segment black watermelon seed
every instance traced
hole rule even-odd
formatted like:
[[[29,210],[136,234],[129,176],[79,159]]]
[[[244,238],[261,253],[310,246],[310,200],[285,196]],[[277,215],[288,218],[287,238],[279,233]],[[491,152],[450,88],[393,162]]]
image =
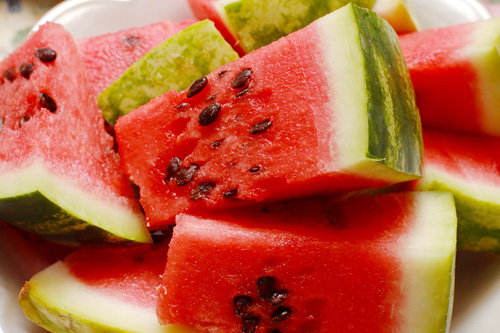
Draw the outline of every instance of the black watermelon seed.
[[[190,182],[193,178],[195,174],[199,169],[199,166],[196,164],[191,164],[190,166],[182,168],[179,172],[176,177],[176,182],[177,186],[184,186]]]
[[[291,316],[292,312],[291,308],[284,306],[280,306],[272,313],[271,317],[271,321],[275,323],[277,322],[281,322],[285,320]]]
[[[185,103],[187,102],[183,103],[182,103],[176,106],[177,109],[181,111],[185,109],[189,106],[189,103]]]
[[[284,289],[280,291],[275,291],[270,294],[272,295],[269,295],[267,301],[273,305],[277,305],[283,302],[287,299],[288,295],[288,291],[285,289]]]
[[[245,68],[238,73],[231,83],[231,86],[235,89],[241,88],[247,85],[248,82],[251,76],[252,72],[250,68]]]
[[[208,197],[216,185],[214,182],[202,182],[195,189],[194,188],[190,194],[190,196],[191,200],[196,201]]]
[[[187,97],[190,98],[196,95],[202,91],[204,89],[208,82],[208,79],[205,77],[201,77],[194,81],[188,89],[186,95],[187,93]]]
[[[214,148],[216,148],[220,146],[225,139],[223,138],[221,139],[220,139],[211,143],[211,147]]]
[[[31,118],[31,116],[27,114],[24,114],[23,116],[22,114],[19,120],[19,126],[21,127],[24,123],[28,122]]]
[[[225,192],[221,195],[225,198],[232,198],[236,196],[237,196],[238,192],[238,189],[232,189],[230,190]]]
[[[12,82],[15,78],[15,68],[9,68],[3,72],[3,77],[8,80]]]
[[[50,48],[43,47],[45,48],[40,48],[36,50],[35,55],[36,57],[42,61],[42,62],[47,63],[51,62],[55,60],[57,56],[57,53],[53,50]]]
[[[249,87],[246,88],[236,94],[236,97],[239,98],[243,96],[249,91]]]
[[[57,110],[57,106],[55,101],[47,94],[45,93],[41,93],[40,96],[40,105],[44,108],[48,109],[49,111],[53,113]]]
[[[242,318],[247,316],[249,307],[252,305],[252,299],[250,296],[242,295],[237,295],[233,300],[233,306],[236,316],[240,317]]]
[[[181,159],[177,157],[174,157],[169,163],[167,166],[165,178],[165,182],[167,182],[168,183],[174,175],[175,175],[179,172],[181,168],[180,167],[182,163]]]
[[[265,277],[260,277],[257,282],[257,288],[259,297],[264,300],[267,301],[274,291],[275,280],[273,277],[269,276],[263,276]]]
[[[213,123],[216,119],[221,110],[221,105],[217,102],[212,104],[206,108],[201,112],[199,116],[198,121],[201,126],[207,126]]]
[[[218,77],[219,79],[226,75],[228,71],[226,70],[222,70],[224,71],[220,71],[218,74]]]
[[[263,121],[255,124],[249,130],[251,134],[260,134],[265,132],[271,127],[272,123],[270,119],[267,119]]]
[[[260,166],[255,166],[251,168],[248,170],[250,173],[255,173],[260,171]]]
[[[255,333],[256,330],[260,320],[258,317],[248,317],[243,319],[242,320],[242,333]]]
[[[19,69],[19,70],[21,74],[24,78],[29,79],[30,76],[34,69],[34,65],[28,62],[26,62],[22,64],[21,65]]]

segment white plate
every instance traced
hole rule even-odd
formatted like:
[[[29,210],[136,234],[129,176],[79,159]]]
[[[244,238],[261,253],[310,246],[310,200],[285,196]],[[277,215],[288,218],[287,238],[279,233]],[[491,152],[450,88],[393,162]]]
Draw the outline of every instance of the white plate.
[[[39,23],[50,21],[61,23],[77,38],[86,37],[167,19],[177,21],[193,18],[185,0],[72,0],[65,1],[46,14]],[[459,252],[457,260],[456,295],[451,329],[451,333],[493,333],[500,332],[500,317],[498,313],[500,306],[500,257],[493,255],[474,254]],[[0,245],[0,333],[23,333],[44,332],[26,320],[17,302],[17,294],[23,283],[25,278],[14,263],[5,255],[5,251]],[[410,0],[423,27],[428,28],[456,24],[489,18],[490,16],[486,9],[475,0]]]

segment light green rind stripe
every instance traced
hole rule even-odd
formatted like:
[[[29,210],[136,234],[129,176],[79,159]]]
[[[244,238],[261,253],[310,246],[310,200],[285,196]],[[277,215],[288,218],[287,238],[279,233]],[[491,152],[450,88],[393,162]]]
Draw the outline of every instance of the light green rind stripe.
[[[401,243],[403,274],[401,288],[406,301],[401,310],[401,314],[404,319],[400,331],[407,333],[443,333],[448,331],[452,312],[455,266],[457,223],[454,201],[451,193],[423,192],[415,193],[416,222],[407,239]]]
[[[30,167],[6,173],[0,174],[0,219],[49,239],[71,245],[96,244],[124,244],[134,242],[151,242],[151,238],[145,224],[143,217],[139,211],[134,211],[128,200],[111,193],[102,193],[98,196],[85,190],[77,183],[52,173],[42,163],[33,163]]]
[[[112,126],[119,117],[146,103],[153,98],[171,90],[181,91],[187,89],[193,81],[209,73],[224,64],[238,59],[238,55],[224,39],[211,21],[206,20],[192,25],[174,36],[168,39],[145,55],[133,65],[116,81],[98,96],[98,102],[103,112],[104,117]]]
[[[358,24],[360,43],[363,54],[368,102],[369,143],[367,157],[374,160],[378,160],[383,164],[402,173],[419,176],[423,175],[423,146],[422,133],[419,113],[416,105],[414,91],[404,58],[400,47],[398,38],[392,27],[373,12],[356,6],[352,6]]]
[[[223,6],[224,10],[221,14],[228,24],[230,25],[229,30],[233,32],[240,45],[246,53],[277,40],[281,37],[300,29],[306,26],[315,20],[344,6],[352,1],[346,0],[269,0],[265,1],[257,0],[246,0],[234,1],[220,1],[216,6]],[[352,2],[360,6],[371,8],[375,1],[373,0],[356,0]]]
[[[23,287],[19,296],[19,302],[28,318],[36,324],[54,333],[74,332],[85,333],[195,333],[192,329],[178,325],[168,325],[162,326],[158,323],[154,308],[150,309],[143,308],[136,305],[125,302],[121,299],[99,292],[84,284],[74,277],[62,262],[58,262],[37,274]]]

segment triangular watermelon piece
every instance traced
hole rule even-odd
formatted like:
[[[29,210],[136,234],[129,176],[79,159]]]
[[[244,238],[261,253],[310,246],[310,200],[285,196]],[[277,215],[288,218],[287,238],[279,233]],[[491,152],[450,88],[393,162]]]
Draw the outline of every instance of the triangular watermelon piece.
[[[0,64],[0,72],[3,77],[0,86],[0,182],[0,218],[23,229],[32,231],[51,239],[71,244],[92,243],[109,243],[138,241],[147,242],[150,238],[129,180],[121,171],[118,154],[113,150],[113,138],[106,133],[102,116],[95,101],[89,97],[92,93],[88,86],[87,76],[75,43],[70,34],[57,24],[46,23],[12,54]]]

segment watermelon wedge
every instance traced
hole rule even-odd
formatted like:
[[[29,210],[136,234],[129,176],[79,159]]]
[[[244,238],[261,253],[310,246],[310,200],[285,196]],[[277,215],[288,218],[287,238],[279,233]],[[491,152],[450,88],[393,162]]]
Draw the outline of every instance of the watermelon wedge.
[[[155,315],[158,285],[165,266],[168,244],[165,240],[162,244],[144,245],[121,249],[82,249],[77,251],[32,277],[24,286],[19,296],[19,301],[28,318],[40,326],[52,332],[81,332],[190,333],[194,330],[178,325],[160,326]]]
[[[500,85],[500,57],[496,46],[500,37],[500,18],[416,32],[401,36],[400,41],[408,66],[417,97],[417,104],[421,114],[423,128],[437,128],[460,132],[479,133],[500,136],[500,90],[496,88]]]
[[[80,39],[76,41],[84,64],[88,74],[89,85],[93,91],[93,95],[96,97],[115,81],[132,65],[149,51],[167,39],[196,22],[192,20],[188,20],[177,23],[166,21],[140,27],[136,27],[118,32]]]
[[[96,103],[90,99],[85,70],[72,37],[59,25],[48,23],[42,27],[0,64],[0,72],[4,78],[0,87],[0,182],[0,219],[53,240],[70,244],[150,242],[150,237],[129,180],[121,171],[118,154],[113,151],[113,138],[106,133],[102,117]]]
[[[352,5],[348,5],[303,29],[221,68],[198,80],[185,92],[168,92],[118,120],[116,127],[117,139],[125,170],[140,188],[141,202],[152,228],[171,222],[178,213],[198,209],[221,209],[266,200],[274,200],[304,196],[325,192],[340,192],[360,188],[380,186],[417,178],[421,175],[421,136],[418,112],[415,106],[412,86],[392,28],[371,11]]]
[[[284,208],[222,213],[202,217],[179,214],[170,246],[166,269],[163,275],[158,304],[158,315],[161,323],[181,323],[192,326],[202,332],[326,332],[445,332],[451,313],[456,237],[456,215],[452,196],[448,193],[408,192],[374,197],[364,196],[341,202],[289,202]]]
[[[229,62],[238,59],[238,55],[224,39],[211,21],[205,20],[190,26],[166,40],[145,55],[130,67],[114,82],[98,96],[99,107],[103,110],[103,115],[109,124],[114,125],[117,118],[128,113],[152,99],[170,90],[186,90],[194,80]]]
[[[408,0],[377,0],[372,9],[380,16],[389,22],[398,34],[403,34],[420,30],[418,19],[414,13],[411,4]]]
[[[250,52],[279,39],[281,37],[303,28],[317,19],[342,7],[352,1],[346,0],[325,1],[317,0],[300,0],[296,1],[276,0],[261,1],[257,0],[188,0],[193,12],[198,19],[209,19],[213,21],[232,46],[242,55]],[[360,6],[371,8],[376,0],[356,0],[352,3]]]
[[[425,177],[411,184],[411,189],[441,191],[451,191],[455,198],[458,222],[458,248],[467,250],[493,252],[500,253],[500,139],[490,137],[470,136],[428,130],[424,132],[425,158]]]

